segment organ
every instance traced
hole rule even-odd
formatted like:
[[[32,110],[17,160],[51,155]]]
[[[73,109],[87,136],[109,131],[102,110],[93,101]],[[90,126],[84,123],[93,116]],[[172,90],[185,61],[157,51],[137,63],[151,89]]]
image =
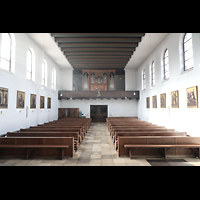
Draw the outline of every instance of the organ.
[[[116,70],[84,70],[86,69],[82,70],[82,77],[83,75],[82,82],[82,91],[115,91],[116,89],[116,85],[115,78]]]

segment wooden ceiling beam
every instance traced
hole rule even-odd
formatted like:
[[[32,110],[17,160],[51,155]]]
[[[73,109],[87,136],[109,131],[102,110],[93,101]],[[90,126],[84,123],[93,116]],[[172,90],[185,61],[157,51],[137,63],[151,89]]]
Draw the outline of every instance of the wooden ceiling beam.
[[[73,63],[74,66],[123,66],[127,64],[127,62],[123,62],[125,63]]]
[[[64,52],[70,52],[77,51],[81,52],[79,51],[83,52],[82,51],[88,52],[86,51],[101,51],[105,52],[114,51],[119,51],[123,52],[124,51],[128,51],[132,52],[136,49],[134,48],[104,48],[106,47],[98,48],[86,48],[88,47],[82,48],[83,47],[79,48],[81,47],[77,48],[62,48],[60,49]]]
[[[119,48],[121,47],[126,48],[130,48],[137,47],[138,45],[138,43],[123,43],[125,42],[117,43],[118,42],[114,43],[94,43],[96,42],[92,43],[74,43],[60,42],[59,44],[59,48],[60,46],[62,51],[62,48],[77,48],[75,47],[82,48],[80,47],[89,48],[94,48],[92,47],[99,48]]]
[[[86,54],[88,55],[67,55],[67,59],[78,59],[76,60],[81,59],[81,60],[83,59],[87,59],[85,60],[90,59],[128,59],[128,58],[130,59],[132,55],[113,55],[115,56],[111,55],[90,55]]]
[[[74,68],[77,69],[117,69],[115,68],[119,69],[123,69],[124,67],[124,65],[118,66],[120,65],[100,65],[102,66],[98,65],[94,65],[90,66],[86,65],[82,65],[78,66],[74,65]]]
[[[114,43],[119,42],[117,43],[123,42],[132,43],[136,42],[136,43],[141,41],[141,38],[139,37],[134,37],[130,38],[132,37],[122,38],[95,38],[89,37],[91,38],[73,38],[61,37],[57,37],[56,36],[55,41],[59,43],[63,42],[80,43],[100,43],[105,42]]]
[[[77,37],[75,38],[80,37],[141,37],[145,35],[145,33],[52,33],[50,34],[54,37]]]
[[[78,60],[72,59],[68,61],[74,64],[79,63],[79,64],[84,63],[124,63],[128,61],[130,59],[117,59],[119,60],[113,59],[107,59],[103,60],[105,59],[101,59],[97,60],[99,59],[95,59],[89,60],[91,59],[85,60]]]
[[[94,55],[99,56],[97,55],[102,56],[108,56],[106,55],[115,56],[119,56],[117,55],[121,56],[125,55],[129,56],[133,54],[133,52],[122,52],[118,51],[114,52],[97,52],[91,51],[85,52],[77,51],[75,52],[64,52],[64,55],[74,55],[79,56],[86,55],[91,56],[89,55],[93,56],[91,55],[96,56]]]
[[[96,64],[90,65],[81,65],[83,64],[77,65],[78,64],[74,65],[76,68],[82,68],[93,67],[97,68],[95,67],[116,67],[123,68],[124,64],[118,65],[120,64],[104,64],[100,65]]]

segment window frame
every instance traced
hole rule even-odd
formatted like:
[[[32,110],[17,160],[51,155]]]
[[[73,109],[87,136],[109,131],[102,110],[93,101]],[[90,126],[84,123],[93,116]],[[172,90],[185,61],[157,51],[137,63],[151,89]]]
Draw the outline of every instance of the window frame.
[[[163,55],[163,68],[164,80],[168,80],[169,78],[169,52],[167,48],[166,48]],[[166,57],[167,59],[168,57],[168,62],[166,65]],[[168,76],[166,79],[166,74],[168,71]],[[166,70],[166,66],[168,65],[168,70]],[[166,51],[168,55],[167,54],[167,58],[165,55],[166,55]]]
[[[54,67],[52,70],[52,89],[55,90],[56,90],[56,70]]]
[[[155,63],[156,62],[152,61],[150,69],[151,69],[151,86],[153,87],[155,84]],[[153,69],[154,69],[154,70],[153,71]]]
[[[144,68],[142,71],[142,90],[145,90],[146,88],[146,70]]]
[[[9,72],[13,71],[12,70],[12,51],[13,43],[12,38],[10,33],[2,33],[1,40],[1,59],[0,57],[1,61],[1,69],[5,70]],[[10,40],[9,43],[9,59],[8,61],[7,59],[2,57],[2,53],[3,49],[2,51],[3,46],[2,48],[3,42],[3,34],[7,34],[8,35]],[[3,67],[2,66],[2,59],[6,60],[8,63],[9,61],[9,68],[8,69]]]
[[[27,52],[27,64],[26,77],[27,79],[33,81],[33,53],[31,49],[29,48]],[[29,57],[31,58],[30,63],[31,63],[30,68],[31,69],[29,72],[28,61],[28,55],[29,51],[31,56]],[[30,74],[30,78],[27,77],[29,77],[28,74]]]
[[[42,86],[46,86],[47,88],[47,63],[44,59],[42,62]]]
[[[187,70],[193,69],[194,65],[194,63],[193,58],[194,58],[193,54],[193,50],[192,37],[192,32],[191,34],[191,38],[186,41],[185,40],[186,37],[188,33],[185,33],[183,37],[182,45],[183,49],[183,59],[184,71],[189,71]],[[186,68],[186,62],[189,60],[192,59],[193,65],[192,67],[188,68]],[[185,45],[190,39],[191,41],[191,46],[192,44],[191,48],[185,51],[185,46],[187,45]],[[187,53],[190,51],[192,50],[192,57],[188,58],[190,59],[185,60],[186,56],[186,52]]]

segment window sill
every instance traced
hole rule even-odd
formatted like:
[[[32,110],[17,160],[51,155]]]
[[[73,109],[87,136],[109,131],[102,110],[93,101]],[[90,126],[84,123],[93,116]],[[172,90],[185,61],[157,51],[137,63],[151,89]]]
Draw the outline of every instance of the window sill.
[[[181,71],[180,75],[183,75],[189,73],[194,70],[194,67],[192,68],[185,71],[183,71],[185,70]]]
[[[35,83],[35,81],[29,79],[25,79],[28,81],[32,83]]]
[[[169,81],[169,77],[168,79],[164,79],[160,82],[163,83]]]
[[[0,71],[7,73],[11,75],[14,75],[14,72],[6,70],[7,69],[0,68]]]
[[[41,89],[48,89],[48,87],[43,85],[42,84]]]
[[[57,91],[53,89],[51,89],[52,92],[57,93]]]

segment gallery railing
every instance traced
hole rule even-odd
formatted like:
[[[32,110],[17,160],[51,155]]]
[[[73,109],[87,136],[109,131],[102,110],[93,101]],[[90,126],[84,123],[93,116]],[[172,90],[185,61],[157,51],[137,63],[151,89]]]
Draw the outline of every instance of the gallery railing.
[[[69,91],[63,90],[58,92],[58,98],[59,100],[66,99],[64,100],[77,99],[120,99],[130,99],[128,100],[134,99],[139,100],[139,91]]]

